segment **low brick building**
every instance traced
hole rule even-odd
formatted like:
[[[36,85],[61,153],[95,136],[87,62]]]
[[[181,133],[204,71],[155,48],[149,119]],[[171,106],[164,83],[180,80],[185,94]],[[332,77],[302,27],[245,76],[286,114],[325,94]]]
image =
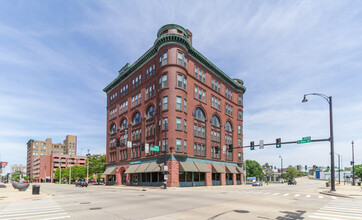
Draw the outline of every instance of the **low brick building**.
[[[34,156],[33,158],[32,167],[32,171],[31,171],[33,179],[33,182],[53,182],[54,180],[54,172],[59,168],[66,168],[71,167],[77,165],[86,165],[86,156],[66,155],[56,154],[52,154],[50,155],[46,155]]]
[[[127,64],[119,71],[119,75],[103,90],[107,93],[107,168],[104,174],[107,175],[107,184],[148,185],[162,185],[165,179],[168,186],[190,186],[242,184],[243,176],[243,95],[246,90],[241,79],[232,79],[212,63],[192,46],[192,33],[177,24],[169,24],[160,28],[153,46],[132,65]],[[117,148],[117,138],[121,144]]]

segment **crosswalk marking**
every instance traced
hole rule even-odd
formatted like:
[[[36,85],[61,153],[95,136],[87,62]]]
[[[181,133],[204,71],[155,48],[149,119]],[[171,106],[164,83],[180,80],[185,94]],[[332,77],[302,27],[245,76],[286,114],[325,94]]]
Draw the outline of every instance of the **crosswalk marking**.
[[[281,193],[275,193],[272,195],[277,195]]]
[[[299,194],[295,194],[295,197],[299,197],[301,195]]]
[[[282,196],[288,196],[290,194],[288,193],[287,193]]]
[[[319,196],[319,198],[323,198],[323,196]]]
[[[12,219],[10,220],[17,219],[59,219],[70,218],[66,211],[54,201],[50,198],[44,198],[46,199],[32,200],[25,200],[13,202],[9,204],[6,208],[0,211],[0,218],[3,219]]]
[[[312,196],[310,195],[306,195],[307,198],[310,198]]]
[[[346,199],[340,199],[338,200],[333,200],[322,207],[314,213],[308,217],[311,217],[309,218],[326,219],[357,219],[362,220],[362,201],[358,200]]]

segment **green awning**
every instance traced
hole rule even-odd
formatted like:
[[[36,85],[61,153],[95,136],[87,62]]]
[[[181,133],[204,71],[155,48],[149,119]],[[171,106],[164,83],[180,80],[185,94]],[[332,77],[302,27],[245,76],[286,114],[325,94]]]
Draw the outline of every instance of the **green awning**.
[[[136,171],[133,173],[144,173],[149,165],[151,164],[149,163],[142,163],[144,164],[140,164],[140,165]]]
[[[208,166],[207,164],[203,163],[196,163],[195,161],[194,165],[195,164],[199,171],[200,172],[209,172],[210,174],[211,170]]]
[[[141,164],[138,164],[134,165],[130,165],[126,171],[125,172],[126,174],[131,173],[136,173],[136,171],[140,165]]]
[[[112,168],[107,168],[103,174],[104,175],[115,175],[116,173],[116,167],[110,167]]]
[[[155,162],[150,163],[149,165],[144,172],[148,173],[151,172],[163,172],[163,168],[164,166],[163,162],[162,164],[158,164]]]
[[[196,166],[193,162],[179,162],[180,166],[179,170],[183,172],[199,172],[198,168]]]
[[[213,173],[226,173],[225,169],[221,166],[223,165],[216,164],[212,164],[213,169]]]
[[[238,173],[235,166],[228,166],[227,164],[226,169],[227,173],[237,174]]]

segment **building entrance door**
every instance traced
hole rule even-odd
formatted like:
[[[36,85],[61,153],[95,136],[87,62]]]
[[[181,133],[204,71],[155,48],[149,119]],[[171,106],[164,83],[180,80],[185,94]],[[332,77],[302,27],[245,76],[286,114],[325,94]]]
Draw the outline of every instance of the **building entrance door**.
[[[122,180],[122,185],[126,185],[126,176],[125,171],[123,171],[121,176]]]

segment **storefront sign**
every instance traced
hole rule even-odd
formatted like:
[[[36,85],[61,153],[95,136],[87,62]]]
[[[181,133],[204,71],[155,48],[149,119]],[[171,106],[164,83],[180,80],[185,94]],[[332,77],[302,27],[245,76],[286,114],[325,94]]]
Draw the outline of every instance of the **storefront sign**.
[[[137,164],[141,164],[141,161],[134,161],[129,163],[131,164],[129,165]]]
[[[145,143],[145,153],[148,154],[150,149],[149,146],[149,144],[147,143]]]

